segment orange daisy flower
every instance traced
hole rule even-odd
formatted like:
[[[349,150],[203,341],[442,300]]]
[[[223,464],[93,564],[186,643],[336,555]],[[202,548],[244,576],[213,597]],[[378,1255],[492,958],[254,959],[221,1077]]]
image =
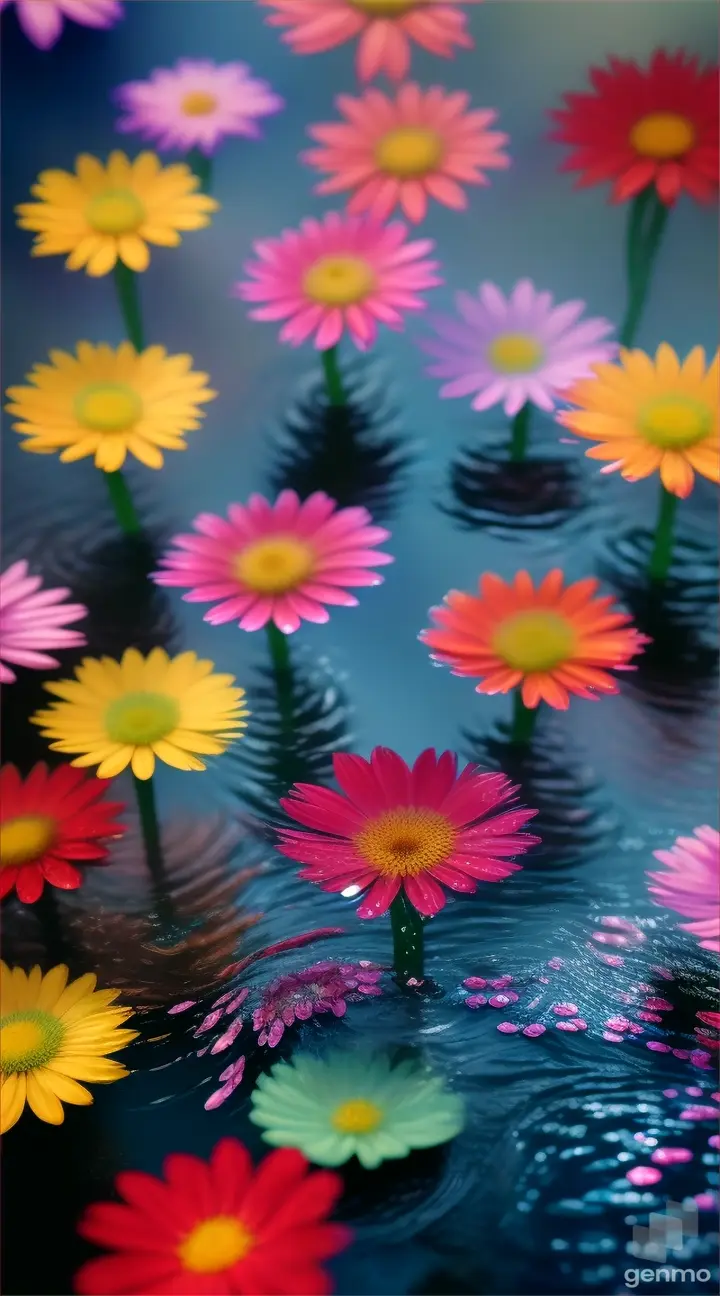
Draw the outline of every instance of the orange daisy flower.
[[[449,93],[436,86],[424,92],[415,83],[407,83],[392,98],[372,88],[359,98],[342,95],[336,100],[345,121],[309,126],[308,133],[324,147],[306,151],[301,160],[331,175],[316,187],[316,192],[328,195],[353,189],[347,208],[351,214],[368,212],[378,220],[386,220],[399,203],[407,218],[415,223],[425,218],[428,197],[459,211],[468,207],[462,184],[488,185],[485,169],[509,167],[509,158],[501,149],[509,141],[506,134],[488,129],[498,116],[494,110],[468,111],[470,99],[466,93]]]
[[[586,451],[587,457],[608,462],[603,472],[619,471],[625,480],[636,481],[659,471],[664,488],[672,494],[685,499],[693,489],[695,471],[713,481],[720,482],[720,444],[718,430],[718,406],[719,352],[707,368],[704,349],[695,347],[682,364],[674,350],[665,343],[659,346],[654,359],[639,350],[621,350],[619,363],[595,365],[595,378],[578,381],[563,397],[579,409],[558,413],[558,421],[581,437],[599,442]]]
[[[634,669],[629,663],[648,640],[632,626],[630,616],[617,608],[611,597],[597,597],[598,582],[590,577],[566,586],[562,570],[554,568],[536,588],[527,571],[519,571],[509,584],[494,574],[486,573],[479,580],[479,596],[451,590],[445,597],[444,606],[430,609],[435,628],[422,631],[419,638],[432,649],[432,659],[450,666],[453,674],[479,678],[475,691],[493,695],[521,687],[523,705],[533,709],[543,700],[556,709],[567,710],[571,694],[590,699],[620,691],[609,670]]]

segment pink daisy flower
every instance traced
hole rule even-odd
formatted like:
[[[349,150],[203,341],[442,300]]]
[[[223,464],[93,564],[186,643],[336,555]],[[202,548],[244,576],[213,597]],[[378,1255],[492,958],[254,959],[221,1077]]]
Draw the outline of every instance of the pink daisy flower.
[[[670,872],[647,872],[654,883],[649,889],[659,903],[679,914],[692,918],[693,922],[680,924],[681,928],[696,937],[702,947],[720,953],[720,909],[718,905],[720,890],[720,833],[712,827],[705,825],[694,829],[694,837],[678,837],[670,849],[655,851],[653,856],[669,868]]]
[[[481,0],[463,0],[462,4],[433,0],[259,0],[274,12],[266,19],[270,25],[289,28],[282,38],[295,53],[303,55],[326,51],[358,36],[357,73],[361,80],[367,81],[383,71],[393,80],[400,80],[407,74],[410,63],[410,45],[413,40],[431,53],[444,57],[452,57],[454,47],[473,49],[473,42],[466,29],[465,7]]]
[[[316,492],[302,502],[293,490],[282,491],[273,505],[259,493],[250,497],[247,505],[230,504],[227,520],[214,514],[199,514],[193,522],[196,534],[175,536],[174,546],[160,561],[163,569],[153,575],[157,585],[189,587],[185,601],[217,603],[203,618],[214,626],[236,620],[242,630],[255,631],[271,621],[286,635],[297,630],[303,620],[324,624],[330,618],[325,604],[350,607],[359,602],[345,587],[373,586],[382,583],[382,577],[370,568],[391,563],[394,558],[374,548],[391,534],[383,528],[373,526],[371,516],[363,507],[341,508],[323,492]]]
[[[115,90],[115,98],[125,114],[116,124],[120,132],[140,133],[144,139],[154,141],[159,149],[179,149],[185,151],[195,148],[210,156],[227,135],[259,138],[258,118],[277,112],[285,105],[264,80],[254,78],[246,64],[239,62],[218,64],[210,60],[179,59],[174,68],[155,68],[148,80],[128,83]]]
[[[14,0],[20,25],[26,36],[40,49],[47,50],[55,44],[60,36],[65,18],[83,25],[96,28],[109,28],[123,16],[123,7],[117,0]],[[0,0],[0,10],[11,4],[13,0]]]
[[[347,207],[350,214],[369,212],[374,219],[385,220],[399,203],[409,221],[419,222],[425,217],[428,197],[459,211],[467,208],[467,198],[459,181],[480,186],[489,184],[482,168],[506,168],[510,159],[501,151],[509,136],[487,128],[498,118],[494,110],[468,112],[469,94],[446,92],[437,86],[423,92],[415,83],[402,85],[393,100],[373,87],[358,100],[341,94],[336,101],[346,121],[340,124],[321,124],[308,127],[308,133],[325,147],[307,151],[301,159],[331,176],[315,187],[317,193],[328,194],[354,190]]]
[[[430,917],[446,905],[441,883],[455,891],[474,893],[478,881],[499,881],[521,866],[510,861],[540,839],[520,831],[537,811],[515,808],[498,812],[518,791],[503,774],[480,773],[470,764],[458,775],[456,755],[425,749],[411,768],[393,750],[377,747],[368,761],[356,755],[338,754],[333,757],[335,776],[343,794],[318,786],[298,783],[280,803],[289,816],[312,830],[279,829],[278,851],[305,865],[299,877],[319,884],[326,891],[339,892],[351,887],[369,890],[357,911],[360,918],[374,918],[385,913],[401,890],[420,913]]]
[[[418,293],[442,282],[437,273],[439,263],[426,259],[435,244],[429,239],[407,242],[407,227],[398,221],[385,226],[371,219],[329,213],[320,220],[306,219],[297,231],[284,231],[280,238],[257,241],[253,246],[258,259],[244,265],[251,280],[236,284],[235,293],[245,301],[262,304],[249,312],[252,319],[271,321],[285,320],[279,339],[297,347],[314,334],[314,346],[322,351],[336,346],[346,329],[358,349],[365,350],[375,341],[378,321],[395,330],[403,329],[403,312],[424,310],[425,303]]]
[[[560,393],[582,378],[592,376],[592,365],[613,360],[618,349],[615,343],[602,341],[614,328],[608,320],[598,317],[579,321],[586,304],[578,300],[556,305],[550,292],[538,292],[530,280],[520,280],[508,298],[491,282],[481,283],[476,295],[465,292],[455,294],[459,319],[439,315],[430,321],[439,338],[421,342],[422,348],[437,359],[426,371],[432,376],[448,379],[440,389],[441,398],[463,397],[476,393],[471,408],[482,411],[502,402],[506,415],[513,416],[529,401],[545,411],[553,411]]]
[[[0,576],[0,683],[14,682],[16,676],[6,663],[40,669],[56,667],[60,662],[40,649],[83,646],[87,640],[82,632],[64,628],[69,624],[86,616],[88,610],[83,604],[63,602],[71,590],[64,588],[42,589],[42,578],[28,575],[27,561],[19,561],[10,566]]]

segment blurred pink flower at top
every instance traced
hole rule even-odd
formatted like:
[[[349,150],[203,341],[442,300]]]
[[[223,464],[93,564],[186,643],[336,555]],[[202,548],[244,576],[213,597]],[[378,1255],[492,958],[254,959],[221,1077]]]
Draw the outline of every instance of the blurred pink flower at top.
[[[259,493],[250,497],[247,505],[230,504],[227,520],[214,514],[199,514],[194,521],[195,534],[175,536],[173,548],[160,560],[162,569],[153,576],[158,585],[188,587],[185,601],[215,603],[204,619],[215,626],[236,620],[242,630],[255,631],[271,621],[286,635],[297,630],[303,620],[322,624],[330,619],[326,605],[357,606],[358,600],[346,588],[382,584],[382,576],[370,569],[393,562],[393,557],[376,549],[391,533],[373,525],[370,514],[363,507],[339,508],[329,496],[317,491],[302,502],[294,491],[282,491],[273,505]]]
[[[64,602],[70,591],[66,588],[43,589],[40,577],[28,575],[28,563],[20,560],[0,574],[0,682],[7,683],[15,681],[16,675],[5,663],[10,663],[35,669],[45,669],[59,666],[57,659],[40,650],[80,646],[87,642],[82,632],[65,628],[70,624],[86,616],[88,611],[84,605]]]
[[[346,330],[359,350],[366,350],[375,340],[378,322],[401,331],[405,312],[422,310],[426,306],[419,292],[441,283],[437,262],[426,259],[434,245],[431,239],[407,240],[407,227],[399,221],[385,226],[372,219],[330,213],[320,219],[305,219],[298,230],[285,230],[279,238],[259,240],[253,245],[257,259],[244,265],[250,278],[234,286],[236,295],[254,304],[249,317],[264,321],[285,321],[279,339],[297,347],[314,335],[314,346],[322,351],[334,347]]]
[[[266,18],[270,25],[289,28],[282,38],[295,53],[303,55],[326,51],[358,36],[357,71],[361,80],[369,80],[384,70],[391,79],[400,80],[407,74],[410,64],[410,43],[414,41],[430,52],[443,57],[452,57],[454,47],[473,48],[473,41],[466,29],[466,7],[482,0],[463,0],[462,4],[433,0],[259,0],[274,12]]]
[[[720,908],[718,901],[720,882],[720,833],[712,827],[705,825],[695,828],[693,837],[678,837],[670,849],[654,851],[654,857],[669,868],[670,872],[647,872],[654,884],[649,887],[657,902],[679,914],[692,918],[692,922],[680,924],[681,928],[696,937],[702,947],[720,953]]]
[[[407,83],[391,98],[371,87],[358,100],[341,94],[337,101],[345,121],[309,126],[308,133],[324,147],[307,150],[302,159],[321,171],[332,173],[315,188],[318,193],[332,194],[353,189],[347,208],[353,214],[367,211],[378,220],[386,219],[399,203],[408,219],[417,222],[425,217],[428,197],[459,211],[467,207],[467,198],[461,184],[488,185],[483,169],[508,167],[509,159],[501,148],[509,141],[506,134],[488,129],[498,116],[494,110],[469,111],[469,94],[449,93],[436,86],[424,92],[415,83]]]
[[[219,64],[209,60],[180,59],[173,68],[155,68],[148,80],[127,83],[115,90],[115,98],[125,114],[116,124],[120,132],[139,132],[145,139],[155,141],[158,148],[189,150],[194,147],[208,155],[214,152],[225,136],[259,137],[258,118],[280,111],[284,103],[264,80],[254,78],[246,64],[239,62]]]
[[[123,7],[117,0],[14,0],[20,25],[27,36],[38,48],[46,50],[54,46],[61,34],[65,17],[82,25],[97,28],[109,28],[123,16]],[[11,4],[13,0],[0,0],[0,10]]]

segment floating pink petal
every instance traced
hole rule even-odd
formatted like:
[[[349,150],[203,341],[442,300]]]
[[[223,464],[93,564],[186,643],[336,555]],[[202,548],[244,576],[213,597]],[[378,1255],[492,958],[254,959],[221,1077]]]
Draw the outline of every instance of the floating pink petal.
[[[662,1177],[661,1171],[652,1166],[646,1165],[642,1165],[631,1168],[627,1173],[625,1177],[635,1186],[648,1186],[658,1182]]]

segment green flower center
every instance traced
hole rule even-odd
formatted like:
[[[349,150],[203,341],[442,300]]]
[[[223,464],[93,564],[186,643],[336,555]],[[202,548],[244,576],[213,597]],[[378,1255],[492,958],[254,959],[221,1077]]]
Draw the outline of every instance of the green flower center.
[[[436,168],[442,157],[442,141],[437,132],[429,128],[419,127],[401,127],[388,131],[376,145],[375,156],[377,164],[383,171],[401,178],[408,178],[425,175]]]
[[[681,450],[695,444],[709,435],[712,424],[711,412],[707,406],[693,398],[682,395],[669,395],[650,402],[640,412],[640,430],[647,440],[659,448],[671,450]]]
[[[119,236],[135,232],[145,219],[146,215],[145,208],[136,195],[130,189],[113,189],[97,195],[88,204],[85,210],[85,215],[89,225],[98,233]]]
[[[133,692],[114,700],[108,708],[105,717],[105,725],[108,736],[112,741],[133,745],[149,745],[164,738],[178,725],[180,709],[176,700],[164,694],[152,692]]]
[[[57,1055],[64,1037],[64,1028],[56,1016],[41,1010],[22,1010],[0,1017],[0,1070],[5,1075],[34,1070],[46,1064]]]
[[[501,659],[514,669],[528,673],[551,670],[570,658],[575,648],[575,634],[569,622],[553,612],[540,610],[516,613],[503,621],[494,634],[492,642],[493,649]]]
[[[41,858],[56,837],[56,822],[52,817],[41,815],[19,816],[6,821],[0,825],[0,867],[17,866]]]
[[[537,371],[544,359],[544,350],[534,337],[521,333],[505,333],[496,337],[488,347],[487,356],[494,369],[501,373],[527,373]]]
[[[230,1215],[219,1215],[205,1219],[195,1226],[178,1247],[178,1256],[183,1267],[190,1272],[208,1274],[219,1273],[229,1268],[245,1257],[255,1247],[255,1238],[239,1219]]]
[[[349,1100],[339,1105],[333,1112],[331,1118],[331,1125],[339,1132],[345,1134],[367,1134],[375,1131],[382,1122],[384,1113],[375,1103],[362,1098]]]
[[[681,156],[691,148],[695,141],[696,133],[692,122],[685,116],[672,112],[656,112],[645,115],[637,121],[630,131],[629,139],[631,144],[640,155],[658,159],[667,159]]]
[[[143,412],[142,402],[136,392],[128,384],[114,383],[95,383],[82,388],[75,398],[74,411],[79,423],[84,427],[96,432],[105,433],[126,432],[138,422]]]

